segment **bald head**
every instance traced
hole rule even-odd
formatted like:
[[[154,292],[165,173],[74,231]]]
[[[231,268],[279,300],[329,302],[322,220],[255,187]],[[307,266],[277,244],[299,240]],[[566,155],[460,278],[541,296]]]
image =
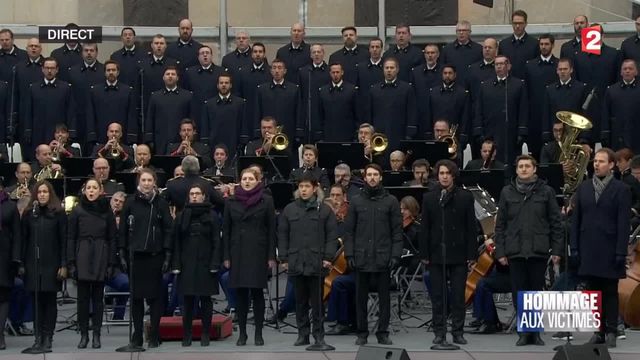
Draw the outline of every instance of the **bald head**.
[[[483,57],[485,61],[490,62],[494,61],[494,60],[497,55],[498,41],[494,38],[486,38],[483,43]]]
[[[100,181],[101,182],[102,182],[108,179],[110,168],[109,164],[107,160],[103,158],[98,158],[94,160],[93,165],[93,169],[94,177]]]
[[[182,19],[179,23],[179,34],[180,38],[183,42],[187,42],[191,40],[191,38],[193,30],[193,25],[190,19],[184,18],[186,19]]]
[[[26,47],[27,53],[29,57],[31,60],[35,60],[41,56],[42,48],[42,47],[38,38],[30,38],[27,42]]]

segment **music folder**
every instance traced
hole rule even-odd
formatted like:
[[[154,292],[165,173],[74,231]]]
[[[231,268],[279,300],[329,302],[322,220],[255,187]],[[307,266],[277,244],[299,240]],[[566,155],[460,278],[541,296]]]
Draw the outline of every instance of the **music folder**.
[[[93,163],[95,159],[88,157],[64,157],[61,161],[61,165],[64,170],[65,177],[85,177],[89,176],[93,174]],[[111,171],[114,169],[113,162],[108,159],[107,160],[109,163]]]
[[[383,186],[402,186],[405,181],[413,180],[413,175],[412,171],[408,171],[402,170],[404,171],[384,171],[382,175],[382,180]]]
[[[440,160],[445,159],[449,159],[448,146],[446,142],[431,140],[402,140],[400,143],[400,150],[404,152],[406,156],[405,164],[410,164],[415,160],[423,158],[429,161],[430,166],[433,167]]]
[[[242,170],[249,167],[250,165],[255,164],[259,165],[262,169],[265,178],[270,180],[278,176],[278,170],[283,178],[282,180],[288,180],[291,169],[288,156],[274,155],[267,156],[242,156],[238,157],[238,168]]]
[[[546,164],[539,164],[537,167],[537,174],[541,179],[545,180],[547,184],[554,189],[557,195],[563,194],[564,180],[564,172],[563,174],[562,164],[558,163],[548,163]]]

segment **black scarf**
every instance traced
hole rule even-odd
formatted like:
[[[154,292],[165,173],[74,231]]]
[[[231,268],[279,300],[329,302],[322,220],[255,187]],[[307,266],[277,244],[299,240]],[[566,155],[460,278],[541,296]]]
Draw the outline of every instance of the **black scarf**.
[[[96,216],[102,216],[108,213],[110,209],[109,201],[103,196],[98,197],[95,201],[91,201],[85,196],[87,195],[82,195],[81,200],[80,198],[80,203],[83,209],[89,213]]]
[[[367,183],[365,183],[365,185],[363,189],[363,192],[371,199],[375,198],[379,198],[385,195],[386,191],[382,185],[380,184],[374,187],[372,187]]]
[[[201,203],[188,203],[185,207],[182,213],[182,218],[181,231],[185,232],[188,231],[194,221],[198,221],[202,224],[212,222],[213,220],[209,215],[211,211],[212,207],[211,203],[207,201]]]
[[[537,175],[535,175],[530,179],[525,181],[517,177],[516,177],[515,181],[515,185],[518,191],[524,194],[528,197],[530,195],[538,180],[538,179]]]

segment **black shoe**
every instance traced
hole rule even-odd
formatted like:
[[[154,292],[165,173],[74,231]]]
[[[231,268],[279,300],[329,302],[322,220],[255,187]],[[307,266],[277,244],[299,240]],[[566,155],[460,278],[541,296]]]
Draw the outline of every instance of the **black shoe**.
[[[101,335],[99,331],[95,331],[93,332],[92,343],[92,348],[95,349],[100,349],[101,347]]]
[[[77,346],[78,349],[86,349],[89,341],[88,333],[86,332],[81,332],[81,337],[80,341]]]
[[[390,339],[388,335],[384,334],[386,335],[382,335],[378,336],[377,337],[378,344],[383,345],[392,345],[393,343]]]
[[[540,333],[536,332],[536,333],[531,334],[530,343],[534,345],[540,346],[544,346],[545,344],[545,343],[542,339]]]
[[[6,348],[6,343],[3,331],[0,331],[0,350],[5,350]]]
[[[616,346],[617,338],[616,333],[609,333],[607,334],[606,335],[606,339],[605,341],[608,348],[615,348]]]
[[[202,332],[200,339],[200,345],[204,347],[211,345],[210,344],[210,334],[207,332]]]
[[[500,331],[497,325],[493,324],[483,323],[477,330],[471,331],[471,333],[476,334],[494,334]]]
[[[432,342],[432,343],[437,345],[442,344],[444,343],[446,339],[445,340],[445,335],[436,335]]]
[[[325,335],[347,335],[353,332],[350,326],[341,324],[338,324],[325,333]]]
[[[294,344],[294,346],[298,346],[309,345],[310,343],[309,336],[299,335],[297,339]]]
[[[587,343],[590,344],[604,344],[605,342],[605,338],[604,334],[600,333],[594,333],[594,334]]]
[[[453,335],[453,343],[462,345],[466,345],[468,343],[466,339],[462,336],[464,335]]]
[[[483,323],[483,321],[478,319],[472,321],[466,326],[472,328],[476,328],[480,327]]]
[[[190,337],[186,338],[185,336],[182,341],[182,347],[188,347],[192,345],[192,338]]]
[[[555,340],[573,340],[573,336],[572,333],[568,332],[557,332],[552,335],[552,339]]]
[[[158,348],[159,346],[159,341],[156,339],[154,339],[149,341],[148,346],[149,349],[154,348]]]
[[[616,334],[616,338],[622,340],[622,339],[626,339],[625,327],[624,324],[619,324],[617,328]]]
[[[263,346],[264,344],[264,340],[261,333],[256,333],[254,336],[254,345],[257,346]]]
[[[246,333],[240,333],[236,343],[236,346],[245,346],[247,341],[247,337],[248,337]]]
[[[143,346],[143,338],[141,334],[134,332],[131,338],[130,343],[130,347],[142,348]]]
[[[516,343],[516,346],[523,346],[528,345],[529,341],[529,339],[528,334],[524,333],[520,333],[522,334],[518,334],[519,337]]]
[[[47,335],[49,336],[43,336],[42,341],[42,349],[43,349],[48,352],[51,352],[52,348],[52,335]]]
[[[368,341],[367,342],[367,337],[362,337],[358,336],[355,342],[355,345],[362,346],[362,345],[366,345]]]

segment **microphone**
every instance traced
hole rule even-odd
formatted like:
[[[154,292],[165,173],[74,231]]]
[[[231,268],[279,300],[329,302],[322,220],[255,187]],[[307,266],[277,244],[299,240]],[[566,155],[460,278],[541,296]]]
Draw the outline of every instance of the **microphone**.
[[[447,193],[446,189],[442,189],[441,192],[440,198],[439,200],[440,204],[442,204],[445,197]]]
[[[134,215],[129,215],[127,220],[129,228],[130,227],[132,227],[134,223]]]
[[[32,213],[33,217],[37,217],[39,213],[39,202],[36,200],[35,200],[32,205]]]
[[[591,102],[595,96],[595,93],[596,89],[594,86],[590,92],[586,98],[586,99],[582,106],[582,110],[585,111],[587,110]]]

